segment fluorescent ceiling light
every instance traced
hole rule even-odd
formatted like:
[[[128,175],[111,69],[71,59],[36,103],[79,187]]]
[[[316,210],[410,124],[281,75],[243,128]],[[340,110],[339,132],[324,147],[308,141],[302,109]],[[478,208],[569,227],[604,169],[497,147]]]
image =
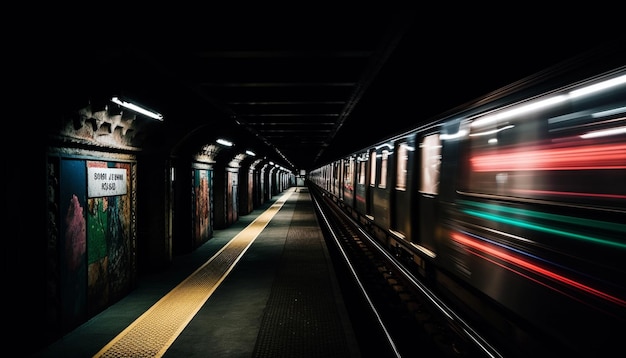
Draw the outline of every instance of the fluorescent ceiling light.
[[[257,155],[253,152],[249,150],[246,150],[246,154],[250,156],[255,156]]]
[[[112,97],[111,100],[112,102],[129,109],[157,120],[163,121],[163,117],[161,114],[148,110],[130,102],[127,102],[122,100],[117,97]]]
[[[219,144],[230,147],[231,145],[232,147],[233,143],[227,140],[223,139],[218,139],[215,141]]]

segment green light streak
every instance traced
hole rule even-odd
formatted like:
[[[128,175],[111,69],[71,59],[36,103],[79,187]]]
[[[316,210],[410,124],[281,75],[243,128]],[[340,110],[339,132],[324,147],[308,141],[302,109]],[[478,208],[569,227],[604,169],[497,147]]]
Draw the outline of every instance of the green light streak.
[[[482,203],[462,200],[458,202],[463,205],[476,207],[487,210],[494,211],[516,215],[521,215],[527,217],[531,217],[566,223],[569,225],[573,224],[578,226],[599,228],[605,230],[610,230],[623,233],[626,233],[626,225],[612,222],[608,222],[582,218],[578,217],[574,218],[568,216],[538,212],[524,209],[511,208],[493,204]]]
[[[490,220],[538,231],[572,238],[578,240],[587,241],[598,244],[614,247],[621,249],[626,249],[626,244],[602,239],[592,237],[576,233],[561,230],[534,224],[528,222],[510,219],[498,215],[488,214],[472,210],[464,210],[462,211],[470,215],[479,217]]]

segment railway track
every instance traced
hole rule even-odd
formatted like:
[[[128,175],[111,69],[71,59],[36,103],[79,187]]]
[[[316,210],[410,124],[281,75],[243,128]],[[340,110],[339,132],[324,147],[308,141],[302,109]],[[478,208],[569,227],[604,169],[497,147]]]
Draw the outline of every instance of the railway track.
[[[327,196],[314,194],[318,214],[337,273],[353,324],[364,357],[461,357],[465,358],[482,357],[501,357],[500,353],[468,326],[439,299],[406,270],[398,259],[387,252],[382,246],[369,236]]]

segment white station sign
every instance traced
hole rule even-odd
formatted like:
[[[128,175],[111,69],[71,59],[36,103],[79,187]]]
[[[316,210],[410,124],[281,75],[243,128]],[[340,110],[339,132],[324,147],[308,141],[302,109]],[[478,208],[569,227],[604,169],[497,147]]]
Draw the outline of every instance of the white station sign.
[[[97,197],[123,195],[127,193],[127,170],[122,168],[111,168],[89,167],[88,170],[88,198]]]

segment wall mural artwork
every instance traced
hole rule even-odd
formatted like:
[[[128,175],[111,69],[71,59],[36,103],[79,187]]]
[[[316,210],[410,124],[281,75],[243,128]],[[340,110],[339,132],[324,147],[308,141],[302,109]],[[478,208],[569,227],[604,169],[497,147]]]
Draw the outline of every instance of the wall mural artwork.
[[[88,290],[89,314],[97,313],[128,292],[131,282],[130,210],[131,204],[128,195],[113,195],[113,196],[88,197],[87,226],[88,248],[87,252],[88,264]],[[126,163],[115,163],[95,161],[87,161],[87,168],[121,168],[130,171],[130,165]],[[125,175],[126,185],[130,188],[129,175]]]
[[[193,202],[194,224],[194,244],[196,248],[208,240],[212,234],[210,222],[210,197],[209,186],[211,172],[208,170],[200,169],[196,169],[194,174],[194,198]]]
[[[61,184],[59,191],[60,229],[60,236],[58,244],[59,262],[59,297],[61,305],[60,316],[62,327],[72,327],[82,321],[86,313],[86,260],[86,174],[84,160],[62,160],[60,164],[60,176],[59,180]]]
[[[48,257],[49,275],[46,293],[51,303],[47,309],[50,324],[54,326],[58,325],[63,330],[71,329],[123,297],[132,289],[134,270],[131,240],[131,190],[119,190],[120,178],[123,178],[125,188],[131,188],[131,163],[110,162],[68,158],[57,159],[51,158],[49,168],[49,193],[50,213],[48,246],[50,253]],[[93,172],[88,168],[106,168],[99,173],[112,174],[111,180],[99,184],[101,188],[106,184],[108,189],[106,194],[99,196],[89,195],[89,186],[94,182],[87,177]],[[116,190],[111,190],[111,183],[116,183]]]

